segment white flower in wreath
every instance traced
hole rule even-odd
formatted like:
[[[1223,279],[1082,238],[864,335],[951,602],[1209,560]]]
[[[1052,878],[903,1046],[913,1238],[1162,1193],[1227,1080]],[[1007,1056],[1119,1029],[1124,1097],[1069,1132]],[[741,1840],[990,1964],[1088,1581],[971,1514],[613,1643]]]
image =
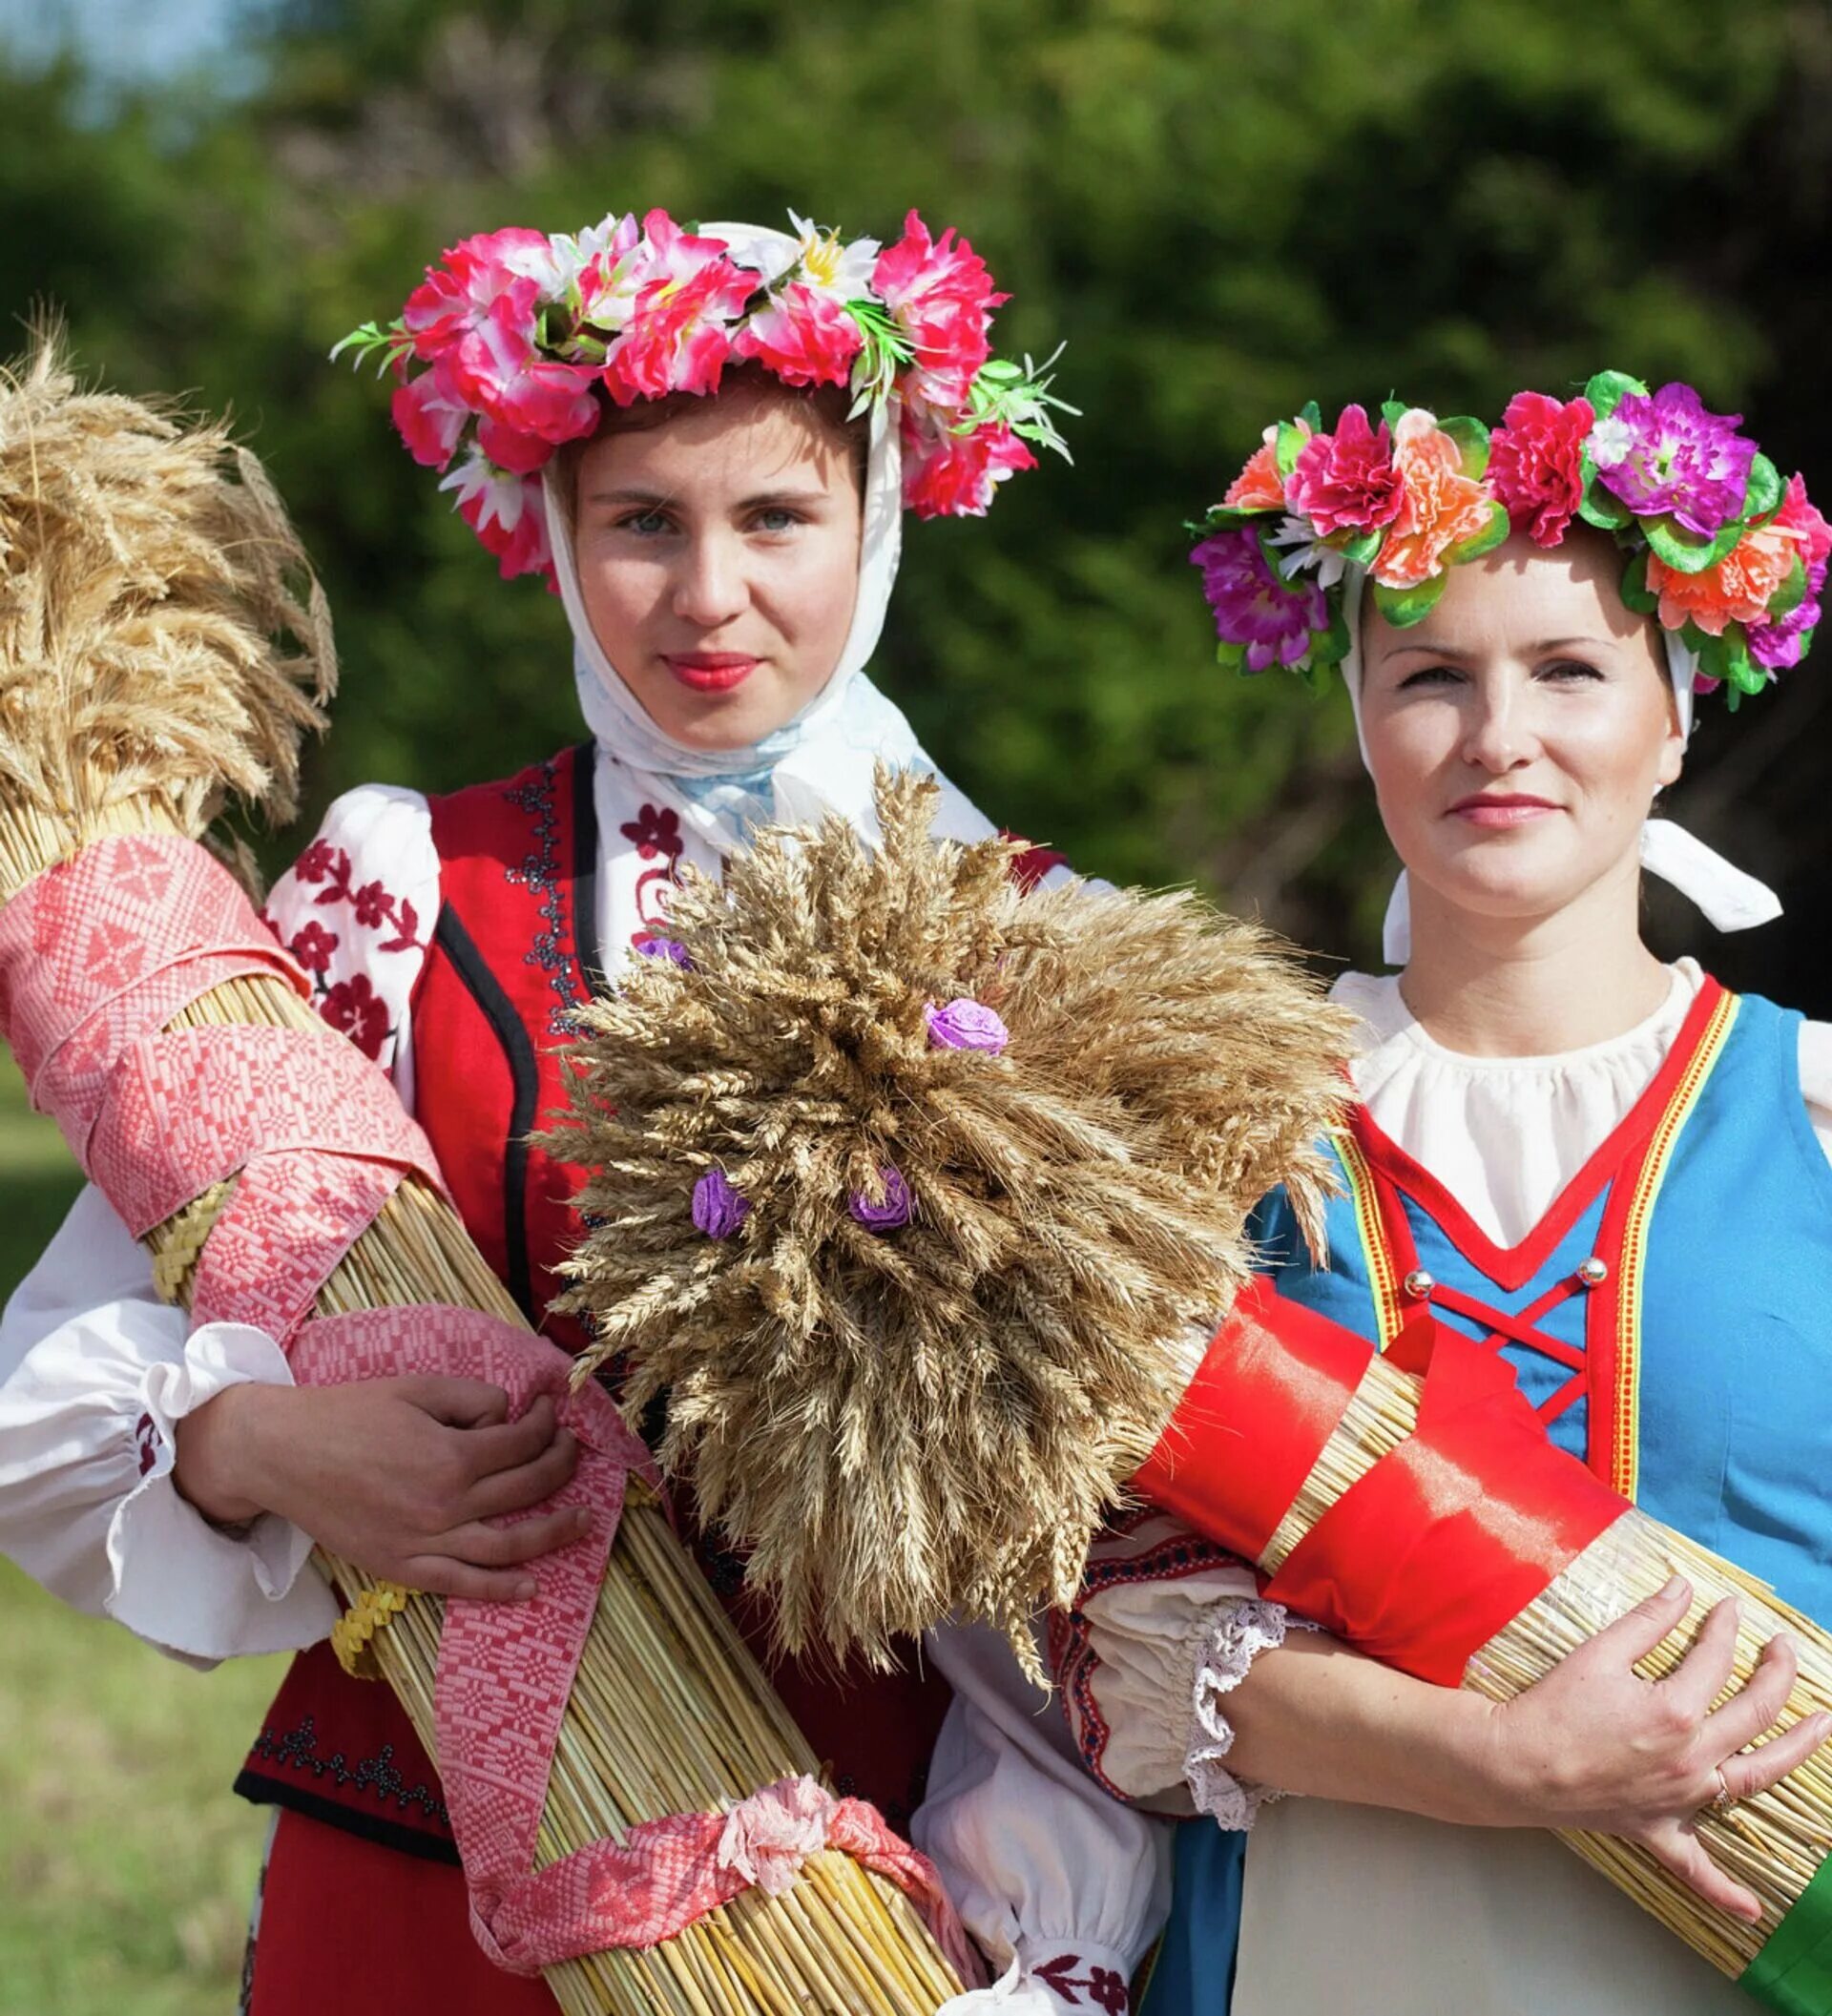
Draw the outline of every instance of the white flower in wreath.
[[[1326,591],[1336,586],[1343,577],[1345,563],[1341,551],[1318,539],[1308,522],[1294,515],[1285,515],[1277,530],[1268,535],[1270,545],[1283,550],[1278,566],[1282,578],[1289,581],[1301,572],[1315,571],[1319,588]]]

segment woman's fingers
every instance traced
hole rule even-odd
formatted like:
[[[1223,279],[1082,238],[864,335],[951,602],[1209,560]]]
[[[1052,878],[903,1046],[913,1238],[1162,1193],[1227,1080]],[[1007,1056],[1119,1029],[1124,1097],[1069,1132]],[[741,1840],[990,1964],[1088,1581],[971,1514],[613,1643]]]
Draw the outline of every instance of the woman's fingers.
[[[1755,1672],[1739,1691],[1707,1718],[1704,1726],[1709,1755],[1715,1761],[1747,1747],[1773,1727],[1784,1709],[1798,1673],[1798,1652],[1791,1638],[1782,1633],[1767,1642]]]
[[[1757,1922],[1762,1914],[1759,1901],[1754,1893],[1731,1878],[1715,1863],[1689,1822],[1669,1821],[1638,1838],[1656,1860],[1708,1903],[1746,1922]]]
[[[400,1395],[446,1425],[468,1429],[482,1429],[507,1421],[510,1398],[502,1387],[482,1381],[439,1375],[407,1375],[394,1382]]]
[[[1633,1607],[1623,1616],[1597,1633],[1574,1657],[1593,1651],[1632,1666],[1654,1651],[1674,1631],[1685,1615],[1692,1599],[1691,1584],[1676,1573],[1660,1590]]]
[[[1738,1611],[1735,1598],[1726,1598],[1714,1606],[1695,1642],[1671,1673],[1659,1683],[1657,1691],[1676,1715],[1691,1721],[1703,1719],[1734,1673]]]
[[[1832,1716],[1821,1712],[1807,1717],[1753,1751],[1740,1751],[1725,1757],[1719,1766],[1731,1798],[1746,1798],[1769,1788],[1801,1764],[1832,1735]]]
[[[562,1428],[531,1462],[486,1475],[466,1493],[464,1510],[469,1520],[486,1520],[527,1509],[542,1503],[570,1482],[577,1466],[579,1446],[572,1432]]]
[[[446,1597],[496,1602],[526,1602],[538,1593],[538,1585],[524,1568],[486,1569],[441,1554],[412,1556],[403,1565],[402,1579],[411,1588]]]
[[[500,1471],[518,1468],[538,1457],[555,1438],[558,1421],[552,1398],[540,1393],[515,1421],[468,1431],[464,1443],[464,1459],[472,1480],[479,1480]]]
[[[437,1546],[454,1558],[481,1568],[499,1569],[525,1563],[581,1538],[593,1523],[588,1508],[576,1506],[568,1506],[504,1525],[469,1522],[440,1537]]]

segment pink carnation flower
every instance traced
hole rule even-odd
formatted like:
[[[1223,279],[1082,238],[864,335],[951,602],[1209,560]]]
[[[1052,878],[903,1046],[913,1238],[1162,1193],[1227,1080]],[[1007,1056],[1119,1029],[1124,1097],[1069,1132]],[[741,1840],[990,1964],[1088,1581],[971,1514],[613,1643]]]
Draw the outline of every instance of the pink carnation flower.
[[[1591,401],[1581,396],[1566,403],[1534,391],[1520,391],[1509,402],[1502,426],[1491,436],[1488,481],[1495,496],[1507,508],[1513,530],[1525,530],[1541,548],[1555,548],[1562,540],[1582,498],[1582,453],[1596,418]]]
[[[551,573],[552,558],[548,537],[545,502],[541,479],[494,468],[483,454],[475,452],[442,480],[441,488],[455,491],[455,508],[488,551],[498,556],[500,576],[507,580],[528,572]]]
[[[902,429],[904,501],[923,519],[943,515],[985,515],[997,486],[1015,470],[1035,468],[1035,458],[1024,441],[1006,426],[984,426],[965,435],[927,431],[906,411]]]
[[[1353,404],[1343,408],[1334,434],[1318,434],[1304,446],[1285,484],[1284,496],[1292,511],[1309,520],[1319,537],[1326,538],[1339,531],[1359,532],[1392,524],[1403,507],[1402,488],[1386,422],[1374,430],[1363,406]]]
[[[1443,572],[1446,552],[1485,530],[1491,520],[1491,500],[1481,483],[1463,474],[1461,449],[1428,411],[1415,407],[1404,413],[1393,432],[1393,461],[1403,488],[1403,502],[1371,570],[1377,581],[1395,589],[1412,588]]]
[[[537,343],[540,301],[534,281],[518,278],[496,297],[484,319],[461,337],[447,358],[452,381],[463,398],[481,413],[522,434],[531,434],[556,445],[593,432],[599,413],[593,390],[595,367],[566,363],[545,356]]]
[[[397,386],[392,397],[391,418],[412,456],[424,466],[442,469],[447,467],[473,412],[453,384],[448,364],[443,360],[415,378]]]
[[[916,362],[906,382],[906,393],[932,406],[959,409],[967,405],[973,378],[990,355],[989,332],[991,310],[1010,298],[994,291],[989,270],[965,239],[956,240],[952,226],[935,241],[915,210],[906,215],[904,238],[882,253],[873,269],[872,285],[913,347]]]
[[[760,284],[758,274],[729,260],[721,240],[688,235],[658,209],[644,218],[644,242],[632,257],[636,289],[627,326],[612,346],[603,370],[603,382],[619,405],[677,391],[701,394],[717,392],[725,362],[732,353],[731,322],[741,314]]]
[[[735,357],[758,360],[788,384],[847,384],[853,360],[864,345],[864,336],[855,319],[831,296],[799,281],[784,288],[781,296],[748,317],[732,346]]]
[[[466,334],[481,325],[496,298],[519,279],[528,279],[551,265],[553,251],[546,235],[530,229],[515,227],[469,238],[446,252],[441,265],[427,268],[426,281],[409,295],[401,317],[421,357],[433,361],[450,351]]]

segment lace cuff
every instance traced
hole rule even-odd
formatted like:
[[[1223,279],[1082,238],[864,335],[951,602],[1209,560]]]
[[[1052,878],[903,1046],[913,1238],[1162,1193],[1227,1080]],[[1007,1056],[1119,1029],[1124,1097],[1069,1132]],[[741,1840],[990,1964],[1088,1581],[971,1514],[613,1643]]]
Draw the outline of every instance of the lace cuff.
[[[1220,1602],[1213,1610],[1209,1628],[1199,1646],[1192,1680],[1191,1712],[1183,1773],[1197,1812],[1211,1817],[1223,1831],[1250,1830],[1261,1806],[1285,1795],[1281,1790],[1239,1777],[1223,1767],[1236,1736],[1219,1705],[1246,1677],[1255,1656],[1282,1645],[1288,1628],[1316,1629],[1308,1619],[1289,1616],[1283,1606],[1258,1598],[1241,1598]]]

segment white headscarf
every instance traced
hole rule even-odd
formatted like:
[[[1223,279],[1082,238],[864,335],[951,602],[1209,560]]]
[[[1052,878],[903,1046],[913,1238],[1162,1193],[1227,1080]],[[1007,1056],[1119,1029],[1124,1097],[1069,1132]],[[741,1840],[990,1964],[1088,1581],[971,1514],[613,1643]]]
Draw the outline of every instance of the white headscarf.
[[[869,838],[876,835],[872,779],[877,762],[934,773],[944,794],[934,829],[938,837],[977,842],[996,830],[959,790],[938,773],[901,711],[870,683],[864,671],[880,638],[900,558],[903,508],[901,446],[887,405],[880,401],[871,411],[858,589],[850,627],[838,663],[823,689],[792,719],[756,743],[719,751],[692,748],[665,733],[645,711],[608,658],[587,617],[579,587],[569,505],[554,463],[544,479],[549,530],[560,592],[573,637],[575,684],[585,719],[602,750],[625,771],[645,801],[675,809],[683,823],[723,855],[742,844],[751,825],[807,821],[837,811]],[[702,234],[744,244],[747,259],[766,250],[780,254],[779,270],[786,270],[798,247],[788,235],[754,226],[707,224]]]
[[[1641,828],[1639,850],[1642,867],[1686,895],[1719,932],[1751,928],[1780,917],[1782,906],[1774,892],[1670,820],[1649,818]],[[1342,668],[1351,701],[1364,765],[1371,771],[1362,721],[1360,614],[1366,569],[1351,566],[1343,570],[1343,609],[1350,642]],[[1689,742],[1694,723],[1696,655],[1677,634],[1660,627],[1682,739]],[[1391,892],[1384,920],[1383,955],[1388,966],[1404,967],[1412,956],[1408,878],[1404,868]]]

